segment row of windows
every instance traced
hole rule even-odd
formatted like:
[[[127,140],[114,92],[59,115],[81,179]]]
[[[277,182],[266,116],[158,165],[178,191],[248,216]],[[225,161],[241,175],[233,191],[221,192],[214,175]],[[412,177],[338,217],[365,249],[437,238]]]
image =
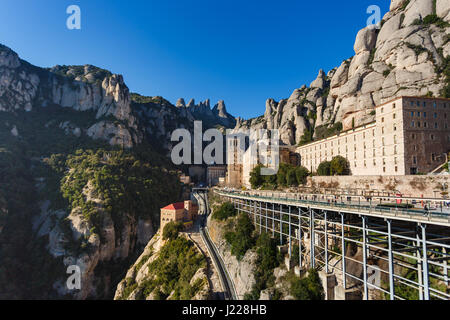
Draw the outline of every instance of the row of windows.
[[[417,111],[418,112],[411,111],[411,117],[419,117],[420,119],[421,115],[423,118],[427,118],[427,112],[423,112]],[[434,112],[433,114],[433,118],[437,119],[438,117],[438,113]],[[447,114],[445,113],[443,115],[445,120],[447,118]]]
[[[433,153],[432,153],[430,158],[431,158],[432,163],[433,162],[440,161],[439,156],[437,154]],[[417,156],[413,155],[415,156],[412,156],[412,162],[413,164],[417,164]]]
[[[398,172],[398,165],[397,167],[398,162],[397,158],[394,158],[395,172]],[[374,158],[372,162],[373,167],[377,168],[377,162]],[[385,166],[387,165],[386,159],[383,158],[382,161],[382,165]],[[356,161],[351,164],[353,164],[353,168],[358,168],[358,165]],[[364,168],[367,168],[367,162],[368,161],[364,160],[363,165]],[[309,162],[305,165],[309,167],[311,164],[314,165],[316,164],[310,163]],[[385,167],[384,168],[384,172],[386,172]]]
[[[437,104],[439,103],[435,102],[437,101],[430,102],[422,101],[424,102],[418,101],[410,101],[410,106],[424,107],[431,106],[437,109],[438,105],[444,107],[442,108],[447,108],[447,104],[446,102]]]
[[[424,122],[422,123],[419,121],[416,122],[414,121],[411,122],[411,127],[414,128],[421,128],[421,127],[425,128],[429,128],[431,127],[429,125],[428,127],[428,122]],[[438,129],[439,129],[439,125],[436,121],[433,126],[431,128]],[[444,123],[444,129],[448,129],[448,123]]]

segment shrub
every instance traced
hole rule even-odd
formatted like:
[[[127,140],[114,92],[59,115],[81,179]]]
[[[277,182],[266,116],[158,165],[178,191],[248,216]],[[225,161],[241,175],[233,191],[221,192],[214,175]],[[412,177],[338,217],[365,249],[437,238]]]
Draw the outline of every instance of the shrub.
[[[318,273],[316,269],[310,269],[308,273],[309,273],[307,277],[300,279],[296,278],[293,280],[291,280],[291,285],[290,289],[291,293],[296,299],[301,300],[324,300],[324,290],[320,279]]]

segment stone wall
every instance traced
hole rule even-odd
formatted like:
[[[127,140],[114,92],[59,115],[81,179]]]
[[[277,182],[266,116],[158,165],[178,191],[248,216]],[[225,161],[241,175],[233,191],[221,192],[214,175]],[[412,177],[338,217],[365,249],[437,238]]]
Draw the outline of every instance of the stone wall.
[[[308,185],[323,188],[336,188],[345,190],[350,189],[357,189],[358,192],[367,191],[378,191],[393,194],[400,193],[404,196],[431,198],[442,198],[442,185],[446,183],[450,188],[450,175],[428,176],[414,175],[412,176],[350,176],[328,177],[322,177],[316,176],[308,179]]]

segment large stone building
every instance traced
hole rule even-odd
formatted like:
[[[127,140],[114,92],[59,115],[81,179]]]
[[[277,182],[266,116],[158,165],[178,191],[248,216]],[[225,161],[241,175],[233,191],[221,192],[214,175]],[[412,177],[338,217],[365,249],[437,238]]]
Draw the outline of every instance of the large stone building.
[[[418,97],[400,97],[375,107],[376,121],[319,141],[297,148],[301,158],[301,164],[312,171],[316,171],[320,163],[324,161],[329,161],[335,156],[340,155],[349,160],[352,175],[406,175],[420,173],[427,173],[435,169],[445,161],[445,153],[450,152],[450,131],[449,127],[450,107],[450,99]]]
[[[198,205],[192,201],[189,200],[187,201],[171,204],[161,209],[160,222],[160,227],[162,231],[164,229],[165,225],[171,222],[182,222],[185,228],[189,228],[193,223],[197,216],[198,210]]]

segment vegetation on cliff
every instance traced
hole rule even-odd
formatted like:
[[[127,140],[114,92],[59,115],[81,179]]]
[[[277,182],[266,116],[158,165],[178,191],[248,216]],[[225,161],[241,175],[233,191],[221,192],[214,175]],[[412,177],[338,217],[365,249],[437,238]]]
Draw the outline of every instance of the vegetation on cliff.
[[[207,264],[204,256],[198,251],[193,242],[180,235],[175,223],[168,223],[162,233],[170,236],[160,250],[152,253],[141,260],[140,265],[135,266],[136,273],[141,268],[147,268],[148,271],[144,280],[138,283],[134,277],[130,277],[125,280],[125,286],[122,294],[118,299],[129,299],[131,294],[134,292],[134,299],[141,300],[151,297],[152,300],[188,300],[193,298],[205,284],[206,279],[201,277],[192,281],[194,276],[200,269],[205,268]],[[146,264],[149,259],[151,259],[150,263]]]
[[[111,215],[116,231],[121,231],[123,224],[139,218],[151,218],[155,230],[159,219],[159,207],[178,200],[181,190],[176,171],[169,165],[164,157],[152,151],[151,146],[145,145],[128,150],[110,146],[104,142],[92,140],[82,132],[79,136],[66,132],[61,123],[69,122],[74,126],[95,122],[95,114],[89,111],[81,112],[70,109],[50,106],[46,108],[36,108],[29,112],[18,111],[14,113],[0,112],[0,199],[0,282],[0,298],[9,299],[62,298],[53,290],[53,285],[58,278],[66,279],[66,268],[61,259],[55,259],[48,251],[49,240],[48,235],[38,235],[32,220],[41,214],[41,203],[50,200],[50,210],[64,212],[67,217],[73,208],[79,208],[85,220],[93,226],[91,233],[102,234],[101,220],[107,212]],[[73,240],[70,221],[62,219],[58,222],[68,241],[66,249],[69,255],[88,251],[87,239]],[[106,261],[101,263],[106,269],[108,264],[122,265],[117,261]],[[129,265],[123,265],[121,270],[114,271],[121,274]],[[166,188],[160,188],[163,181]],[[93,198],[88,200],[87,193]]]
[[[255,266],[254,275],[256,281],[251,291],[245,295],[245,299],[257,300],[260,296],[261,291],[273,286],[275,279],[273,271],[281,263],[281,256],[277,249],[276,241],[270,237],[267,233],[257,234],[250,218],[248,214],[242,213],[236,217],[236,211],[231,203],[226,202],[219,206],[214,207],[213,219],[225,222],[225,239],[230,246],[231,254],[235,256],[240,261],[249,250],[253,250],[257,253],[257,257]],[[230,213],[224,215],[224,211]]]
[[[293,277],[290,282],[290,291],[294,298],[298,300],[324,300],[324,291],[317,269],[310,269],[307,276],[303,278]]]

